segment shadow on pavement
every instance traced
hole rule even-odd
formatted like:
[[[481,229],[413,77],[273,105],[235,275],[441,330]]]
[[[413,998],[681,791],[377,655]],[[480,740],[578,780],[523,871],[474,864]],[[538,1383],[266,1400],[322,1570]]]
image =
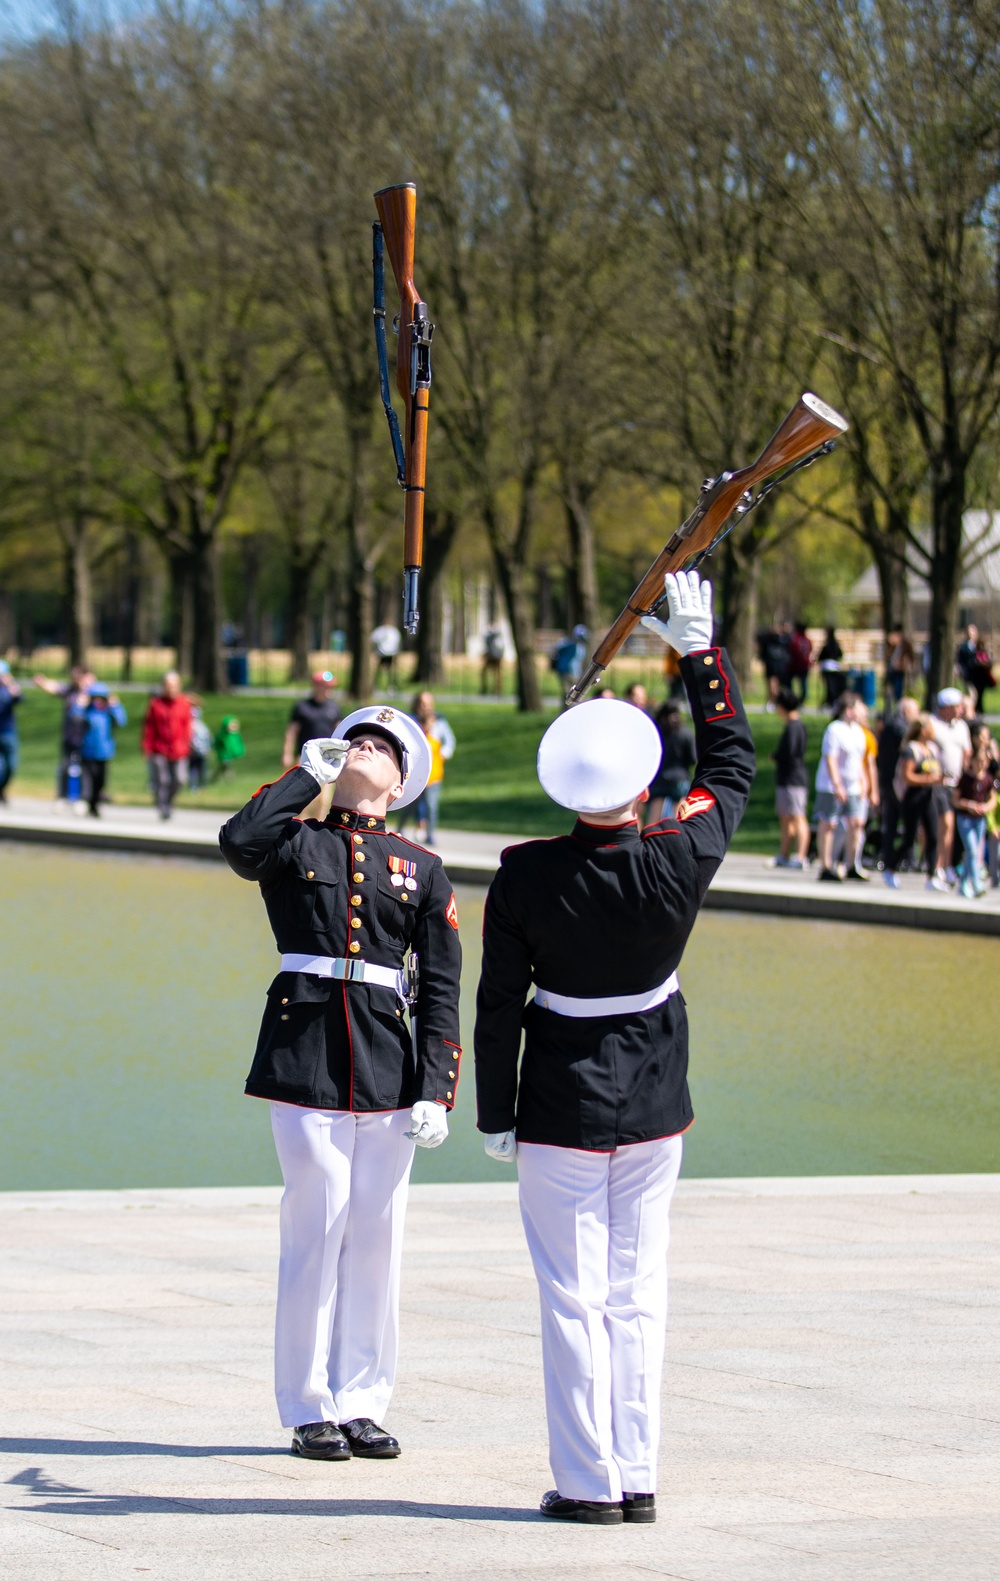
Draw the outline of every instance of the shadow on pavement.
[[[446,1504],[422,1504],[411,1500],[315,1498],[293,1499],[217,1498],[179,1497],[95,1492],[54,1481],[42,1468],[32,1467],[8,1479],[8,1484],[23,1487],[37,1496],[37,1502],[17,1507],[23,1512],[92,1516],[171,1515],[186,1514],[228,1516],[236,1515],[350,1517],[402,1517],[410,1519],[523,1522],[543,1519],[535,1510],[508,1507]]]
[[[107,1456],[174,1456],[194,1458],[220,1456],[261,1456],[285,1453],[288,1445],[277,1444],[273,1447],[168,1444],[151,1442],[113,1441],[33,1438],[0,1438],[0,1454]]]

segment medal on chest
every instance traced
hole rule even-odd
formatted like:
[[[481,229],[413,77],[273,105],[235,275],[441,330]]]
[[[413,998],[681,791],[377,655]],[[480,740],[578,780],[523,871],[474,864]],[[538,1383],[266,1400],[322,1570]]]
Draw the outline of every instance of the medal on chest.
[[[417,870],[417,865],[414,861],[402,858],[391,854],[387,859],[390,872],[390,883],[396,889],[399,900],[409,900],[418,887],[416,876]]]

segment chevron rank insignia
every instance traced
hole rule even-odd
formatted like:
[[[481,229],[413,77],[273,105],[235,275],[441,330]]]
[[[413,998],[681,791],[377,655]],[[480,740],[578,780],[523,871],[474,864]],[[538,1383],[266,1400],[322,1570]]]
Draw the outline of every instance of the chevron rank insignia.
[[[678,804],[675,815],[676,819],[682,822],[695,815],[709,811],[716,805],[716,799],[712,793],[700,788],[692,791]]]

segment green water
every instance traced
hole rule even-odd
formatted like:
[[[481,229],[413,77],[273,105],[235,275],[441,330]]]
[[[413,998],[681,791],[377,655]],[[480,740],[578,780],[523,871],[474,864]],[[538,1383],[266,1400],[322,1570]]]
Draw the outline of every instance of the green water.
[[[278,1182],[265,1103],[241,1096],[264,998],[277,961],[257,890],[214,864],[0,845],[0,1189],[257,1184]],[[999,946],[990,939],[709,912],[700,919],[681,969],[692,1029],[692,1087],[697,1120],[687,1139],[685,1171],[689,1176],[1000,1170],[1000,1075],[994,991]],[[475,1129],[471,1057],[446,1147],[416,1156],[415,1180],[512,1180],[512,1173],[486,1159]],[[468,1048],[471,1038],[484,891],[457,891],[466,958],[462,1032]]]

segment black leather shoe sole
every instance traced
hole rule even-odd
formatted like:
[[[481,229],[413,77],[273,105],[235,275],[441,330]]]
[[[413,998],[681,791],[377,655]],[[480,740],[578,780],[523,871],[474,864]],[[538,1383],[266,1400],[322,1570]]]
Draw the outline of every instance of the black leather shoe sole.
[[[291,1454],[304,1458],[327,1461],[344,1461],[352,1458],[352,1452],[348,1444],[343,1447],[335,1445],[322,1445],[312,1448],[304,1446],[297,1441],[293,1439],[290,1450]]]
[[[621,1506],[616,1504],[599,1504],[589,1505],[582,1502],[566,1501],[566,1508],[540,1506],[540,1513],[548,1518],[585,1524],[606,1525],[623,1524],[623,1514]]]
[[[355,1458],[372,1458],[381,1459],[398,1458],[401,1453],[401,1447],[370,1447],[363,1445],[352,1445],[352,1453]]]
[[[656,1511],[655,1506],[631,1506],[626,1500],[622,1506],[623,1522],[630,1524],[653,1524],[656,1520]]]

